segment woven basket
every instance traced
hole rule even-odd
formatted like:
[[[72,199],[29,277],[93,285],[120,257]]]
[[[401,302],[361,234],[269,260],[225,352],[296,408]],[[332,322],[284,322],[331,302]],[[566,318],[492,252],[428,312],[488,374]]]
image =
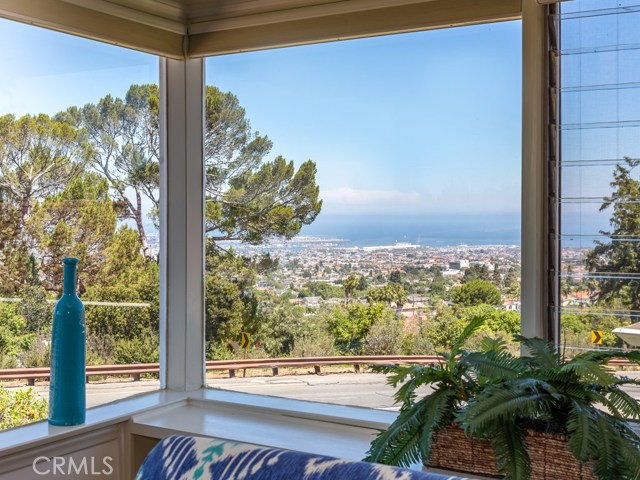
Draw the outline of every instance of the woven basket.
[[[489,441],[479,441],[466,437],[461,429],[456,426],[450,426],[441,430],[434,435],[428,466],[462,473],[479,475],[494,478],[504,478],[497,473],[496,459]],[[531,480],[597,480],[591,465],[582,463],[575,459],[568,447],[566,435],[543,433],[532,430],[527,430],[525,440],[532,465]]]

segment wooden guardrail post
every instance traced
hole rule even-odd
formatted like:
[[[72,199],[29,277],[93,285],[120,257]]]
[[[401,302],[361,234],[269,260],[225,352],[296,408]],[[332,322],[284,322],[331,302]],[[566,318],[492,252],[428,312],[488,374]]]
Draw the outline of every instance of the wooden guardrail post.
[[[354,367],[354,371],[356,374],[360,373],[360,365],[358,364],[354,364],[353,367]]]
[[[316,374],[320,374],[321,372],[321,367],[319,365],[315,365],[314,368],[315,375]]]

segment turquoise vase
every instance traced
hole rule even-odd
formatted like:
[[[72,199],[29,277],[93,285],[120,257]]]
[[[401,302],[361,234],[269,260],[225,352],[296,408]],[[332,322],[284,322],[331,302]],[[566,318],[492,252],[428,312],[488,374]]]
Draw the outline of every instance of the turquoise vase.
[[[49,424],[59,426],[65,426],[81,424],[85,422],[86,401],[85,372],[85,315],[84,306],[76,293],[76,278],[77,258],[65,258],[63,262],[64,266],[64,291],[54,310],[51,346],[51,370],[49,398]]]

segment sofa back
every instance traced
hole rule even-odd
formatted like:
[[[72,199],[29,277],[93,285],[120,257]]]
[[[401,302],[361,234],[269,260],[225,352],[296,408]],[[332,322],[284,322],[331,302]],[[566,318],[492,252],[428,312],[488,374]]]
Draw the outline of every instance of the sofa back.
[[[361,462],[268,447],[262,447],[207,438],[175,435],[163,438],[147,456],[137,475],[135,480],[338,480],[463,480],[458,477],[408,470],[371,463]]]

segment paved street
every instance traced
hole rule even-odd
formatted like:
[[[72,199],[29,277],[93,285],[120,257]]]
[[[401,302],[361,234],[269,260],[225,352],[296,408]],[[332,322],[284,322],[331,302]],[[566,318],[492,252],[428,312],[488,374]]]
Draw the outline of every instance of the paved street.
[[[386,384],[385,376],[381,374],[365,373],[360,374],[350,373],[341,373],[337,374],[303,375],[209,379],[208,387],[242,392],[291,398],[312,401],[390,410],[395,409],[393,397],[394,389]],[[138,382],[100,383],[92,383],[87,386],[87,406],[91,407],[107,403],[134,395],[159,389],[159,381],[143,380]],[[640,387],[627,387],[627,391],[640,400]],[[38,386],[34,388],[44,397],[48,396],[48,386]],[[640,372],[623,372],[627,376],[640,379]]]
[[[386,375],[367,373],[361,374],[349,373],[347,374],[310,375],[303,375],[276,377],[267,377],[222,379],[209,383],[210,387],[230,390],[248,393],[252,393],[313,401],[382,409],[395,409],[393,397],[395,390],[386,384]]]
[[[276,396],[305,400],[384,409],[393,409],[393,389],[386,384],[385,376],[380,374],[370,374],[340,373],[342,374],[300,375],[291,376],[234,378],[208,379],[208,387],[218,388],[242,392]],[[91,383],[87,385],[87,407],[93,407],[138,394],[159,389],[159,381],[143,380],[138,382],[129,381],[125,382]],[[48,397],[48,385],[32,387],[43,397]]]

